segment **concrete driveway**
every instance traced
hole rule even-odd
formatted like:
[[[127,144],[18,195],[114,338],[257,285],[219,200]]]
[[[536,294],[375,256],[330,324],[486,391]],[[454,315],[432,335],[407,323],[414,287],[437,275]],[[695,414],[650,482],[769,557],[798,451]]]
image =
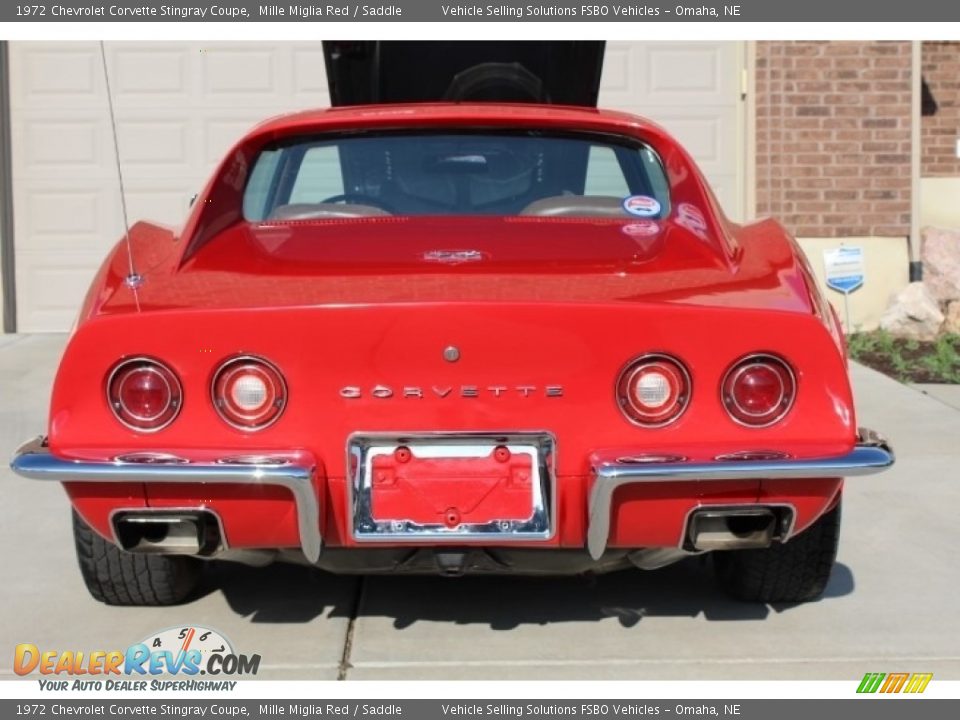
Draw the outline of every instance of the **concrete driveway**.
[[[714,587],[710,566],[698,558],[657,572],[632,571],[588,579],[338,577],[300,567],[278,565],[256,569],[215,562],[200,597],[183,607],[154,609],[110,608],[93,601],[83,588],[74,558],[67,500],[59,486],[26,481],[0,469],[5,517],[0,527],[3,576],[0,586],[0,677],[12,678],[13,645],[22,641],[57,649],[121,649],[161,628],[198,623],[223,631],[239,652],[262,654],[260,678],[279,679],[859,679],[866,671],[933,671],[939,679],[960,679],[960,611],[960,573],[956,547],[960,542],[960,410],[857,365],[853,370],[861,424],[885,431],[895,444],[899,460],[893,472],[848,482],[839,562],[823,600],[793,607],[742,604],[728,600]],[[65,335],[0,336],[0,454],[5,460],[21,440],[43,431],[50,385]]]

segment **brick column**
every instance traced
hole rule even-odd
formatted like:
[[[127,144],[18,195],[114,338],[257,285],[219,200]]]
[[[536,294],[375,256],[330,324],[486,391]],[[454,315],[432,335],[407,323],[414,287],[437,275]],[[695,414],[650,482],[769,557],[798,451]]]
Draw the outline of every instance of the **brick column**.
[[[776,216],[798,237],[882,236],[905,237],[910,233],[911,187],[911,44],[907,42],[776,42],[758,42],[756,70],[757,114],[756,149],[758,214]]]
[[[921,176],[926,177],[960,177],[960,160],[957,156],[956,141],[960,133],[960,42],[923,42],[922,61],[922,73],[937,109],[934,114],[924,116],[921,123],[922,141],[922,161]]]

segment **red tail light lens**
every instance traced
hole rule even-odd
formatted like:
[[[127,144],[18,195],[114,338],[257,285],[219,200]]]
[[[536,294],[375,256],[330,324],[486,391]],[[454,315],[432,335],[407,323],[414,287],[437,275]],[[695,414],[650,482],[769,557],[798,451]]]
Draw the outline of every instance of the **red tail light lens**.
[[[257,430],[267,427],[278,419],[286,405],[287,395],[286,385],[282,375],[276,367],[264,359],[244,356],[232,359],[221,365],[215,374],[212,385],[212,400],[217,411],[225,422],[237,428],[245,430]]]
[[[617,398],[619,406],[627,418],[636,424],[653,427],[666,425],[680,417],[686,408],[691,394],[691,383],[689,373],[680,362],[666,355],[652,354],[637,359],[627,366],[621,373],[617,383]]]
[[[791,369],[782,359],[768,355],[755,355],[740,360],[727,372],[722,383],[721,394],[722,401],[731,417],[741,424],[758,427],[768,426],[783,418],[790,409],[794,401],[796,392],[796,379]]]
[[[119,421],[130,428],[141,431],[155,431],[167,426],[176,418],[182,405],[182,387],[176,375],[163,364],[149,358],[135,358],[121,363],[112,370],[107,381],[108,404]]]

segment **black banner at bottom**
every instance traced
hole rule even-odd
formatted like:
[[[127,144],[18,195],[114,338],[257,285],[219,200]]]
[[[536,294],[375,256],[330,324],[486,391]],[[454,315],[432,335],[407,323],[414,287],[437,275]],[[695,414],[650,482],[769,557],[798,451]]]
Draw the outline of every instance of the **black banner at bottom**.
[[[765,699],[737,700],[490,700],[342,700],[248,700],[236,701],[217,699],[176,700],[155,699],[145,700],[54,700],[32,701],[0,700],[0,718],[107,717],[141,718],[251,718],[262,720],[359,718],[363,720],[403,718],[410,720],[445,720],[461,718],[569,718],[573,720],[609,720],[624,718],[724,717],[751,720],[805,720],[818,717],[879,720],[935,720],[960,716],[960,700],[907,697],[862,696],[849,699],[815,700]]]

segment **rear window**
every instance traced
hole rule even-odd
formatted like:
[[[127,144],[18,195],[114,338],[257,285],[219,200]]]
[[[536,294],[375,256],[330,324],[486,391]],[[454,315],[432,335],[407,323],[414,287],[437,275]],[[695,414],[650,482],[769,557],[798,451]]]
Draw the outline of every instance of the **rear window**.
[[[668,185],[659,157],[646,145],[597,135],[553,135],[541,132],[508,133],[490,132],[448,133],[408,132],[303,138],[266,148],[257,158],[245,189],[243,208],[246,219],[253,222],[300,219],[394,215],[521,215],[598,217],[664,217],[669,211]]]

